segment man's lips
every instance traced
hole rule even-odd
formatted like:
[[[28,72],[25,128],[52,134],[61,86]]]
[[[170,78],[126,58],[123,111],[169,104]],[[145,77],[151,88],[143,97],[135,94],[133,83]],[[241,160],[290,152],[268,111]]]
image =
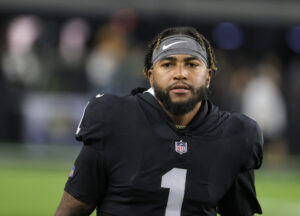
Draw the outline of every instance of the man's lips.
[[[178,85],[174,85],[171,89],[172,92],[180,94],[186,93],[190,91],[190,87],[186,85],[182,84],[176,84]]]

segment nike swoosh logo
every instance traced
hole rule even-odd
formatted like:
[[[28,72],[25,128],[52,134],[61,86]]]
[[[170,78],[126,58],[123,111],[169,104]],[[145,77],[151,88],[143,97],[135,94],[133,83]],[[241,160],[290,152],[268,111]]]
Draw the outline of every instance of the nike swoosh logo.
[[[179,43],[183,43],[187,41],[179,41],[177,42],[176,42],[166,45],[163,46],[162,50],[168,49],[170,47],[174,45]]]

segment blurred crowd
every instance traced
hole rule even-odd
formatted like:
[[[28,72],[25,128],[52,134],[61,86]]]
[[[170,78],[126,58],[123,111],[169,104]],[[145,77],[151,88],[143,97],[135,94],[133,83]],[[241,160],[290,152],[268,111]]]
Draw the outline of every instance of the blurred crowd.
[[[123,10],[116,13],[107,20],[96,21],[77,17],[69,17],[65,19],[47,19],[31,15],[10,17],[1,23],[0,30],[1,35],[0,56],[0,97],[1,101],[0,112],[0,142],[23,143],[39,143],[43,144],[58,143],[69,144],[74,142],[73,135],[85,104],[90,97],[98,93],[114,93],[122,95],[130,94],[131,89],[140,86],[147,87],[148,84],[142,73],[144,56],[149,40],[164,27],[169,26],[172,20],[164,24],[149,29],[147,21],[138,20],[136,14],[129,10]],[[265,149],[280,160],[288,153],[300,154],[300,132],[300,116],[298,112],[300,108],[300,56],[297,47],[293,50],[281,44],[279,49],[273,50],[263,46],[273,39],[262,35],[253,39],[256,42],[248,42],[248,46],[243,46],[247,38],[251,38],[251,31],[248,35],[232,23],[225,23],[211,27],[213,31],[209,32],[207,26],[203,26],[194,21],[193,26],[200,30],[204,28],[204,33],[215,47],[219,70],[213,80],[211,88],[211,100],[222,108],[231,111],[242,112],[257,120],[263,130],[266,143]],[[277,52],[284,50],[284,54]]]

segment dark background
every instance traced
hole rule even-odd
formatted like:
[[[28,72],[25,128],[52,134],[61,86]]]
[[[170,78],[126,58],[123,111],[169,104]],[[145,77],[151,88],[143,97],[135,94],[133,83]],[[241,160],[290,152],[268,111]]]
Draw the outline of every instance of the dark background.
[[[258,120],[265,133],[266,152],[283,159],[287,155],[300,153],[299,135],[300,81],[300,23],[300,4],[296,1],[216,1],[115,1],[98,1],[94,0],[82,1],[29,1],[15,1],[1,1],[0,8],[0,91],[0,142],[13,145],[20,145],[25,143],[50,144],[76,144],[73,136],[83,108],[88,99],[94,94],[111,92],[124,95],[129,93],[131,89],[137,86],[148,86],[147,80],[143,76],[143,58],[149,42],[158,32],[169,26],[188,25],[196,28],[209,39],[215,48],[219,69],[213,80],[211,100],[223,109],[245,113]],[[31,39],[25,41],[29,32],[35,32]],[[64,33],[65,27],[69,25],[69,33]],[[68,35],[64,41],[61,35]],[[245,107],[252,107],[249,112]],[[65,41],[76,41],[69,44]],[[22,43],[28,44],[22,48]]]

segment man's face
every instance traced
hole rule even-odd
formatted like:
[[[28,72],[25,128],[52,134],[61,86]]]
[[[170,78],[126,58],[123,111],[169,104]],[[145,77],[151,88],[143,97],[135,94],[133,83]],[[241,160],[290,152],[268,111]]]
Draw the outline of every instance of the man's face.
[[[148,71],[148,76],[151,86],[154,88],[155,94],[160,103],[171,113],[175,115],[182,115],[187,113],[193,109],[197,103],[207,97],[207,86],[209,86],[211,76],[211,72],[201,60],[193,56],[184,54],[179,54],[177,55],[173,55],[163,58],[154,65],[153,69]]]

